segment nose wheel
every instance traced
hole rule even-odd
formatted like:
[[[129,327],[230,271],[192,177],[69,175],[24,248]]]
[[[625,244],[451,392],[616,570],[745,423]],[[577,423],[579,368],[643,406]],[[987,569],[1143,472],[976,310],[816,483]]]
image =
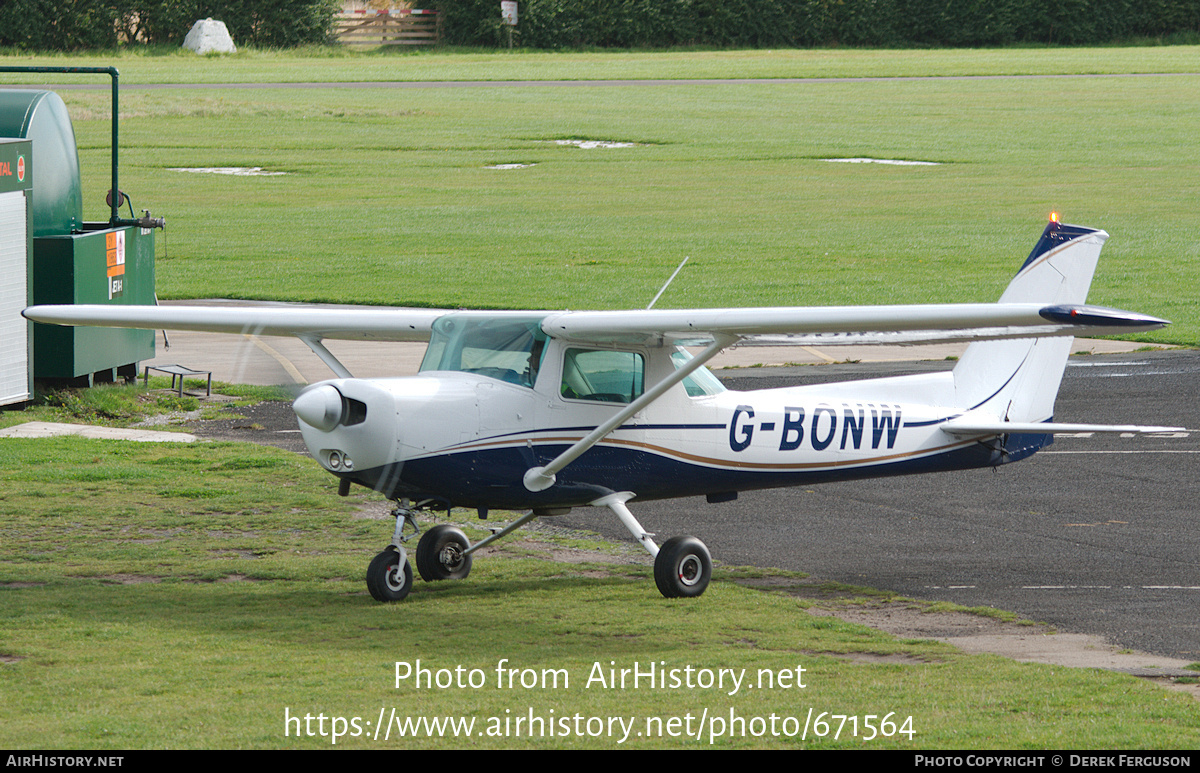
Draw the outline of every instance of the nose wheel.
[[[369,565],[366,576],[366,583],[371,596],[377,601],[390,602],[403,600],[410,592],[413,580],[412,570],[403,547],[399,550],[389,547],[377,555]]]

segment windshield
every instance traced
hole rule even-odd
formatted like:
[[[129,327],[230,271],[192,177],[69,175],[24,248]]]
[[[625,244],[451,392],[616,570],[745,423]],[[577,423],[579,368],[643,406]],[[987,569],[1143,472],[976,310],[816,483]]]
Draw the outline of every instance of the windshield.
[[[437,319],[433,324],[431,339],[419,371],[455,371],[473,373],[528,387],[534,386],[545,354],[547,337],[541,330],[542,317],[478,317],[450,314]]]

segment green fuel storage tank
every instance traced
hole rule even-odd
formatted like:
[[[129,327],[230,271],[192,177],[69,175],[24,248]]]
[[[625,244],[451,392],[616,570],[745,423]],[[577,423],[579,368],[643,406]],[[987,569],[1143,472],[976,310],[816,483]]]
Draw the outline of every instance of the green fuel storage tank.
[[[84,223],[79,161],[73,127],[64,101],[52,91],[0,90],[0,136],[29,140],[32,150],[32,192],[29,218],[33,244],[29,271],[33,304],[63,304],[154,305],[154,229],[127,222]],[[154,358],[155,340],[153,331],[58,326],[33,324],[32,355],[34,379],[83,384],[136,376],[138,362]]]
[[[0,137],[28,139],[32,141],[37,172],[31,202],[33,236],[60,235],[80,231],[83,227],[81,177],[75,136],[66,106],[60,97],[52,91],[22,90],[0,90]]]

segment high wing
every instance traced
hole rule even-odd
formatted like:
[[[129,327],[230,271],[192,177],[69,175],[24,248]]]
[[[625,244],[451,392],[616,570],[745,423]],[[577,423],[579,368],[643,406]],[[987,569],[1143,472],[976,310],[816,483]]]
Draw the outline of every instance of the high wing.
[[[26,309],[25,317],[41,323],[297,336],[315,350],[340,376],[344,370],[320,344],[321,339],[428,341],[435,321],[444,314],[496,317],[542,315],[542,331],[550,337],[601,344],[644,344],[651,343],[696,344],[789,343],[794,344],[929,343],[943,341],[985,341],[1143,332],[1163,326],[1168,321],[1142,314],[1085,304],[1095,265],[1108,234],[1101,230],[1063,224],[1052,219],[1037,244],[997,303],[808,307],[727,308],[687,310],[480,312],[414,309],[278,307],[217,307],[94,305],[37,306]]]
[[[1084,304],[1099,254],[1108,234],[1101,230],[1063,224],[1054,217],[998,303],[857,306],[541,312],[543,333],[552,337],[603,344],[668,342],[677,344],[810,343],[927,343],[939,341],[988,341],[1141,332],[1169,324],[1164,320],[1137,313]],[[402,341],[429,340],[435,320],[448,313],[501,317],[508,313],[529,318],[531,312],[473,312],[415,309],[276,307],[217,307],[93,305],[34,306],[24,311],[26,318],[43,323],[297,336],[315,350],[341,376],[344,370],[319,342],[323,339]]]
[[[660,338],[674,343],[708,344],[718,337],[731,337],[741,343],[793,344],[920,343],[1057,336],[1124,334],[1155,329],[1168,322],[1148,315],[1095,306],[1024,303],[982,303],[872,306],[727,308],[723,309],[544,312],[543,331],[553,337],[597,343],[639,343]],[[157,306],[91,305],[47,305],[28,307],[23,314],[32,321],[49,324],[195,331],[342,340],[428,341],[433,321],[446,314],[502,316],[503,312],[456,312],[429,309]],[[527,317],[531,312],[512,312]]]

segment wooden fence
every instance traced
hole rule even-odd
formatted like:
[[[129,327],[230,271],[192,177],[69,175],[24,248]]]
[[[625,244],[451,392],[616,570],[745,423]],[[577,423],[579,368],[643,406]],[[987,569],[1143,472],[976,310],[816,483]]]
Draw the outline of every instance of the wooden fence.
[[[439,14],[435,11],[414,9],[389,11],[362,11],[346,14],[340,14],[335,17],[334,31],[337,41],[343,44],[357,46],[402,45],[433,45],[439,42],[440,34]]]

